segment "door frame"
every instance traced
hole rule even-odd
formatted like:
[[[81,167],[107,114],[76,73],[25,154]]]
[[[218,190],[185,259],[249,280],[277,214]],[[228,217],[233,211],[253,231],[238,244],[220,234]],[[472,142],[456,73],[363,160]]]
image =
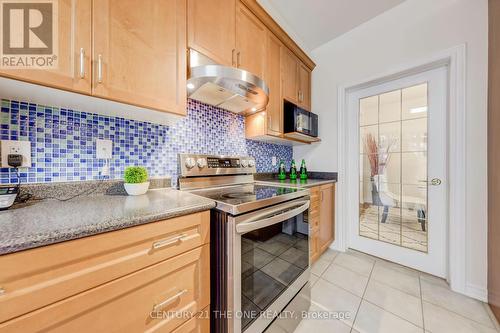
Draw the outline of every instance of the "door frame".
[[[466,103],[466,45],[462,44],[413,63],[398,66],[391,70],[376,76],[342,85],[338,87],[338,142],[339,160],[336,220],[336,232],[337,238],[333,246],[337,250],[344,251],[349,248],[350,220],[359,218],[349,203],[359,183],[359,175],[353,175],[351,171],[358,161],[358,154],[351,156],[350,152],[355,151],[360,148],[353,145],[352,135],[357,129],[350,128],[348,113],[348,95],[355,91],[445,66],[448,68],[448,97],[447,112],[448,140],[448,181],[449,181],[447,235],[447,279],[452,290],[478,298],[482,298],[467,289],[466,278],[466,214],[466,167],[466,142],[465,137],[466,131],[466,115],[465,111]]]

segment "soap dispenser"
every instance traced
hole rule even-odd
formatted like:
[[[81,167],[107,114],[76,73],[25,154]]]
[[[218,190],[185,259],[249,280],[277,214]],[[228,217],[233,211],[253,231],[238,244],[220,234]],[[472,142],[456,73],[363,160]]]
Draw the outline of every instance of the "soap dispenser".
[[[286,178],[286,172],[285,165],[283,160],[281,160],[279,166],[278,179],[281,180],[285,180]]]

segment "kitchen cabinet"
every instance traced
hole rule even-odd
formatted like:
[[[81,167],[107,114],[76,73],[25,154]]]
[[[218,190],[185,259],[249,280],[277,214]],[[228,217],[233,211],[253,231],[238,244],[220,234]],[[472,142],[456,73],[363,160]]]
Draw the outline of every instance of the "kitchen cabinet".
[[[237,6],[236,23],[236,67],[237,67],[250,72],[263,79],[266,59],[266,40],[267,30],[263,23],[244,5],[239,2]]]
[[[335,196],[334,194],[335,184],[328,184],[320,186],[320,201],[319,238],[319,250],[321,254],[327,249],[334,240],[335,227],[334,218],[334,210]]]
[[[186,77],[187,73],[186,56],[186,0],[167,0],[163,1],[149,0],[109,0],[105,1],[93,0],[93,74],[92,94],[99,97],[149,108],[185,115],[186,99]]]
[[[228,66],[235,66],[236,30],[236,0],[188,0],[188,46],[207,56],[218,63]]]
[[[266,41],[266,58],[264,79],[269,88],[269,101],[266,108],[267,116],[267,134],[278,136],[283,133],[283,101],[281,97],[282,94],[281,89],[281,55],[284,47],[281,41],[272,33],[268,30]]]
[[[306,110],[311,111],[311,70],[306,66],[289,50],[285,52],[283,52],[283,60],[282,58],[283,66],[283,98],[297,105]]]
[[[210,293],[209,268],[210,211],[193,214],[143,225],[0,256],[0,286],[4,291],[0,300],[0,332],[20,331],[27,332],[44,330],[59,331],[154,331],[160,327],[165,331],[171,331],[187,321],[191,317],[157,318],[148,316],[152,310],[171,311],[186,311],[195,315],[208,306]],[[19,262],[25,263],[21,268]]]
[[[282,54],[282,88],[283,98],[297,105],[299,104],[299,86],[298,69],[299,61],[295,55],[289,50],[286,48]]]
[[[303,63],[299,63],[298,68],[298,105],[304,109],[310,111],[311,109],[311,72]]]
[[[281,53],[283,49],[283,43],[272,33],[267,30],[266,39],[266,50],[264,79],[269,88],[269,103],[264,111],[253,114],[246,117],[245,122],[246,137],[251,139],[272,140],[277,140],[283,133],[283,105],[281,95]]]
[[[67,0],[59,0],[57,17],[58,25],[58,34],[56,39],[58,52],[57,53],[57,67],[53,69],[12,69],[0,68],[0,76],[12,78],[46,86],[87,94],[91,94],[91,28],[92,0],[81,0],[77,1]]]
[[[334,240],[335,232],[335,183],[325,184],[327,185],[316,186],[310,189],[310,206],[308,215],[308,219],[310,231],[310,262],[313,263],[325,252]]]

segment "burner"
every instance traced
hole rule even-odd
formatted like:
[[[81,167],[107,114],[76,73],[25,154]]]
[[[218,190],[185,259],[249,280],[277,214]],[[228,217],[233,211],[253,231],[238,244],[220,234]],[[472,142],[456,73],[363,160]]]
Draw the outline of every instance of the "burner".
[[[255,193],[253,192],[239,192],[241,193],[236,192],[236,193],[223,194],[222,197],[230,199],[251,199],[255,197]]]

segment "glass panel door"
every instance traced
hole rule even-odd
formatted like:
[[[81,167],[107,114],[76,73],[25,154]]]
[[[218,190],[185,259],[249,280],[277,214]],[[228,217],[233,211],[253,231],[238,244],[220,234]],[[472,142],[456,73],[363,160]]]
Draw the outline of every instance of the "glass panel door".
[[[428,82],[359,99],[360,150],[359,235],[365,237],[424,252],[428,252],[427,215],[427,143],[428,121],[427,111],[428,107]]]

